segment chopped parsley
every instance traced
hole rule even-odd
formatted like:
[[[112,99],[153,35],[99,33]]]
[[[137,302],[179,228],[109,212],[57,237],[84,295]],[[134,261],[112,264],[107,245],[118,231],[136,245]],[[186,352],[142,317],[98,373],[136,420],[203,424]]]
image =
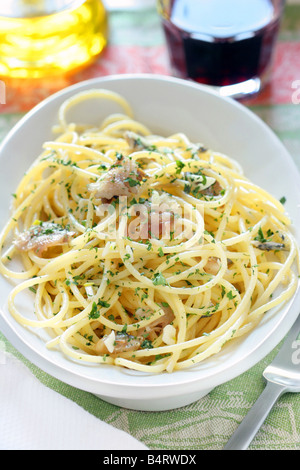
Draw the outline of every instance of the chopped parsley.
[[[162,273],[155,273],[154,276],[153,280],[152,278],[153,285],[158,286],[158,285],[167,286],[168,284],[166,279]]]
[[[231,300],[235,298],[236,296],[237,295],[234,296],[232,292],[233,291],[229,291],[226,295],[227,295],[228,299]]]
[[[265,238],[265,236],[261,227],[260,227],[258,231],[258,235],[253,239],[261,243],[265,243],[269,241],[270,241],[270,239],[274,234],[274,232],[273,231],[269,229],[266,234],[267,238]]]
[[[183,161],[177,160],[176,163],[176,174],[180,174],[182,170],[185,166],[185,163],[181,162]]]
[[[162,247],[159,247],[158,252],[159,256],[162,257],[164,256],[164,253]]]
[[[286,197],[283,196],[280,200],[281,205],[282,204],[285,204],[286,200]]]
[[[92,307],[90,314],[89,313],[89,317],[90,321],[91,319],[94,320],[99,318],[100,316],[97,306],[97,305],[94,301]]]
[[[145,339],[141,344],[141,348],[144,349],[152,349],[153,347],[152,342],[149,340]]]
[[[97,304],[102,307],[107,308],[111,307],[109,306],[111,305],[107,302],[100,299],[99,299]]]
[[[140,182],[130,177],[129,177],[125,179],[125,182],[129,182],[128,183],[130,187],[134,187],[140,185]]]

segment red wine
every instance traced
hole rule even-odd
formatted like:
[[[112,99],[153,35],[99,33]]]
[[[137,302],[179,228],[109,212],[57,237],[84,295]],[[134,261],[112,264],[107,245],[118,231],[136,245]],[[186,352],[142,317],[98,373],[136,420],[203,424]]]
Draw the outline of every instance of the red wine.
[[[163,11],[163,25],[164,29],[174,74],[182,78],[189,78],[198,82],[221,87],[244,82],[252,78],[263,77],[268,73],[277,36],[284,2],[279,0],[171,0],[168,11]]]

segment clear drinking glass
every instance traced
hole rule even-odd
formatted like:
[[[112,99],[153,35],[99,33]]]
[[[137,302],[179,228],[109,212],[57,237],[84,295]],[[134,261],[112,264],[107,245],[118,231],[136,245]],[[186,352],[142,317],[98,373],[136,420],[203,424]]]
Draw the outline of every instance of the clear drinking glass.
[[[105,8],[101,0],[6,0],[0,2],[0,76],[7,77],[27,78],[48,76],[65,73],[79,69],[91,62],[105,47],[107,40],[107,17]]]
[[[221,95],[238,98],[245,97],[259,92],[269,80],[274,52],[285,2],[284,0],[157,0],[158,10],[161,16],[173,72],[175,76],[196,81],[217,88]]]

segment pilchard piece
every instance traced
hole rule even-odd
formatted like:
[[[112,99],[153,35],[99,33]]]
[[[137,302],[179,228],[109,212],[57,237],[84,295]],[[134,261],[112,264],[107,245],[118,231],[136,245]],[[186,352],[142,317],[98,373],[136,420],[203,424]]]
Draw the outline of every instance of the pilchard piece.
[[[216,276],[220,270],[221,264],[219,259],[215,257],[210,257],[204,267],[205,272],[212,275]]]
[[[162,308],[165,314],[158,318],[146,327],[138,330],[138,337],[143,337],[153,341],[155,337],[160,335],[165,327],[173,322],[175,318],[174,314],[171,308],[168,305],[167,307],[161,304],[157,304]],[[135,314],[138,318],[140,316],[142,320],[146,316],[142,314],[142,309],[138,309]]]
[[[184,172],[184,177],[187,182],[191,184],[192,188],[196,186],[199,191],[203,191],[210,187],[216,183],[216,179],[214,178],[203,175],[199,175],[189,172]]]
[[[192,172],[185,172],[184,175],[184,180],[186,181],[184,191],[189,194],[191,194],[197,197],[198,194],[204,195],[209,197],[218,196],[221,194],[222,188],[218,181],[214,178],[205,175],[190,173]]]
[[[88,186],[89,191],[95,193],[95,197],[107,200],[111,200],[115,196],[130,196],[138,193],[140,186],[147,176],[138,166],[134,160],[120,156],[110,168],[96,183],[93,183]]]
[[[156,147],[146,138],[139,135],[134,132],[130,131],[125,131],[127,132],[123,135],[128,144],[130,148],[134,151],[140,151],[147,150],[152,151],[156,149]]]
[[[37,254],[41,254],[49,248],[56,246],[61,246],[69,243],[70,239],[75,235],[75,232],[70,231],[63,226],[50,222],[38,222],[33,225],[27,230],[21,233],[14,242],[15,247],[20,251],[27,252],[32,250]]]
[[[142,341],[142,338],[138,338],[132,335],[130,335],[126,333],[119,333],[116,335],[114,353],[118,354],[127,351],[133,351],[138,350],[140,346]]]
[[[255,247],[263,251],[269,251],[284,250],[285,248],[285,244],[281,243],[271,242],[264,242],[254,241],[253,244]]]
[[[119,354],[124,352],[135,351],[139,349],[143,341],[143,337],[136,337],[132,335],[125,333],[117,333],[114,340],[113,345],[113,350],[110,354]],[[106,354],[110,352],[105,342],[108,338],[107,334],[100,339],[96,345],[96,352],[101,355]]]
[[[118,332],[113,339],[113,343],[109,345],[107,343],[109,340],[109,335],[103,336],[97,343],[95,347],[96,353],[100,355],[107,354],[110,352],[110,354],[115,355],[125,352],[130,352],[139,350],[146,338],[152,341],[156,336],[160,335],[164,327],[172,322],[175,318],[173,312],[170,307],[166,307],[161,304],[159,304],[166,313],[157,319],[148,326],[137,331],[137,336],[131,335],[127,333]],[[136,318],[143,319],[153,312],[149,309],[145,310],[141,308],[138,308],[135,313]]]
[[[214,196],[218,196],[222,193],[221,192],[223,189],[218,181],[214,181],[216,182],[214,183],[202,191],[201,190],[202,194],[203,194],[210,197]]]

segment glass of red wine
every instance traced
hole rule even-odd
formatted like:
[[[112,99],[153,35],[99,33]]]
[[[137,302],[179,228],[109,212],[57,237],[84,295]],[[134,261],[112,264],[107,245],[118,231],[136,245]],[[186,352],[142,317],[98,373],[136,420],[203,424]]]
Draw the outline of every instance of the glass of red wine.
[[[217,88],[221,95],[236,98],[246,98],[261,91],[270,79],[274,52],[286,0],[158,0],[158,10],[161,16],[173,74],[178,77],[191,80]]]

